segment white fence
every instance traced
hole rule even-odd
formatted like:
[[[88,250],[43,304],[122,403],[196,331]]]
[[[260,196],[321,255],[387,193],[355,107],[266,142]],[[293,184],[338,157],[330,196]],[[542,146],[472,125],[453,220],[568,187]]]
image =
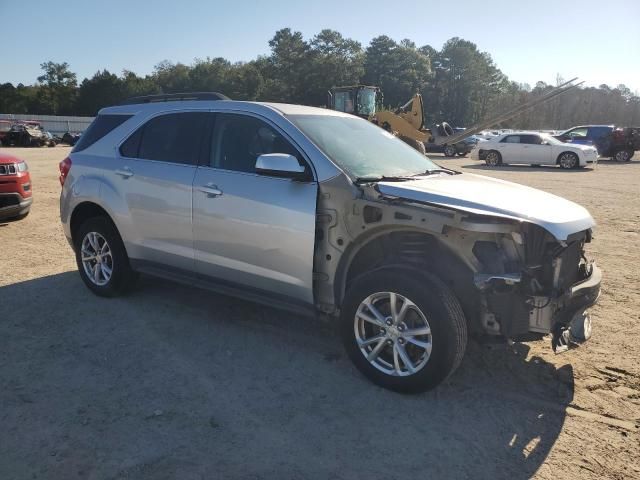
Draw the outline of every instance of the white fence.
[[[61,135],[67,132],[83,132],[89,125],[93,121],[94,117],[63,116],[43,115],[4,114],[0,114],[0,120],[26,121],[28,120],[40,122],[44,129],[54,134]]]

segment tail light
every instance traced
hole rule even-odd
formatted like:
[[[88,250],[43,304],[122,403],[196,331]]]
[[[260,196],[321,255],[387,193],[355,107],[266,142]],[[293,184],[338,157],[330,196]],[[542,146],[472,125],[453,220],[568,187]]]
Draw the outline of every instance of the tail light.
[[[70,170],[72,165],[72,160],[68,157],[67,157],[59,163],[59,169],[60,173],[59,178],[61,186],[62,185],[64,185],[67,176]]]

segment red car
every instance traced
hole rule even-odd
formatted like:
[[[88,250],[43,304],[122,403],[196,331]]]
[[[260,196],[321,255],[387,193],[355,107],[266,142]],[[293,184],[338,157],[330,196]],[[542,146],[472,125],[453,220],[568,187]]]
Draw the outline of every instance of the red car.
[[[26,217],[30,210],[32,202],[31,180],[26,162],[8,154],[0,153],[0,220],[11,219],[20,219]]]

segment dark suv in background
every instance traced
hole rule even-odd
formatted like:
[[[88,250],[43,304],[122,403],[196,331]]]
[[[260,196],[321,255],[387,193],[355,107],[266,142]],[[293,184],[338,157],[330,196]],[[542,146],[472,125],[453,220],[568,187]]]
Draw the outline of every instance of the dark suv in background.
[[[640,150],[640,128],[628,127],[620,128],[613,125],[588,125],[574,127],[554,137],[564,142],[591,145],[596,147],[601,157],[609,157],[621,162],[625,162],[630,161],[636,150]]]

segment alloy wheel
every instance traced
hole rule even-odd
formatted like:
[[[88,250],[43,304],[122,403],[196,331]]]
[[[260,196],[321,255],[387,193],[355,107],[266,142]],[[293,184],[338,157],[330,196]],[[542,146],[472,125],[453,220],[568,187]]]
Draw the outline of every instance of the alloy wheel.
[[[499,163],[499,157],[497,153],[495,152],[489,152],[486,157],[486,161],[487,165],[492,166],[497,166]]]
[[[626,162],[628,161],[630,157],[629,152],[625,150],[621,150],[621,151],[616,152],[615,157],[614,157],[616,161],[621,162]]]
[[[575,167],[576,165],[576,156],[570,153],[565,153],[560,156],[559,162],[561,167],[567,169],[571,169]]]
[[[111,249],[105,238],[99,232],[88,232],[85,236],[82,242],[80,255],[85,274],[92,283],[98,286],[104,286],[110,281],[113,271],[113,259]]]
[[[393,376],[408,376],[417,373],[428,363],[432,349],[432,337],[430,325],[425,315],[416,304],[409,299],[395,292],[377,292],[367,297],[360,303],[354,318],[354,329],[356,342],[360,351],[370,364],[383,373]]]

